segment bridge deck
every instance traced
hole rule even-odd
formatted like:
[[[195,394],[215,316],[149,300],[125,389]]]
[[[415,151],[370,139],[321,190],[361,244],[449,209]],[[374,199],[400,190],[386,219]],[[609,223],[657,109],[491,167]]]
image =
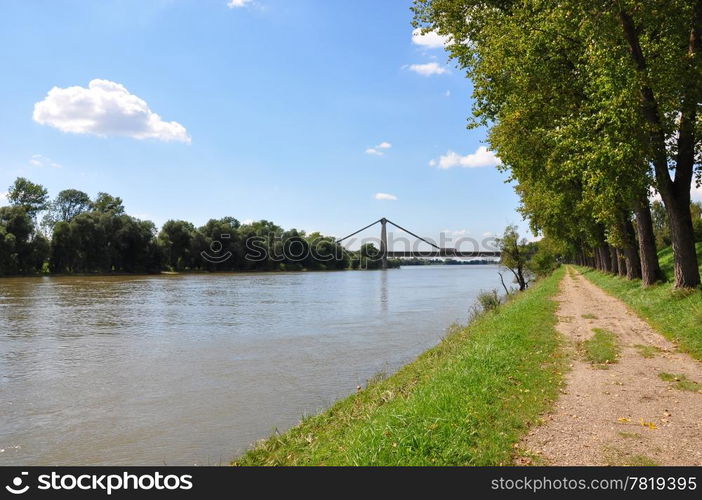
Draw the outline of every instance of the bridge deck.
[[[440,258],[444,257],[469,258],[500,257],[500,252],[494,251],[475,251],[471,252],[452,249],[413,251],[387,251],[387,258],[400,258],[404,257],[409,258],[413,257],[420,258]]]

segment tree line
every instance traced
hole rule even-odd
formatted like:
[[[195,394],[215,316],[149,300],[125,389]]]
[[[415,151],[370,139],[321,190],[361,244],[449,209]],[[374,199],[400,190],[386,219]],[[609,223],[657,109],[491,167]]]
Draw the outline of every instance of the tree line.
[[[691,188],[701,186],[702,120],[698,113],[702,99],[702,0],[472,0],[414,0],[414,27],[445,36],[450,56],[472,81],[474,102],[469,126],[488,126],[490,145],[502,161],[501,169],[509,173],[522,202],[520,209],[535,233],[547,236],[570,260],[652,284],[663,279],[656,250],[662,245],[672,246],[675,288],[700,286],[700,273],[695,241],[700,239],[700,205],[691,203]],[[650,204],[655,194],[661,201]]]
[[[51,273],[156,273],[164,271],[255,271],[377,269],[381,266],[379,250],[371,243],[364,244],[358,251],[348,251],[336,242],[335,238],[317,233],[308,234],[294,229],[286,230],[265,219],[245,225],[232,217],[209,220],[202,228],[181,220],[168,220],[158,232],[153,222],[141,220],[127,214],[121,198],[102,192],[94,198],[77,189],[62,190],[52,201],[45,187],[19,177],[9,189],[8,196],[9,206],[0,207],[0,275]],[[391,260],[390,267],[399,267],[399,261]]]

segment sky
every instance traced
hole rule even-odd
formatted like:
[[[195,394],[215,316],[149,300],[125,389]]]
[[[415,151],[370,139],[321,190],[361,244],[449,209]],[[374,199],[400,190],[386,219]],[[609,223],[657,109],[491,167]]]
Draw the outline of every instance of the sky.
[[[439,36],[412,34],[410,0],[130,0],[90,2],[28,0],[4,3],[0,26],[0,63],[4,73],[0,83],[0,198],[18,175],[44,185],[54,197],[61,189],[76,188],[93,195],[102,191],[122,197],[129,214],[161,224],[170,219],[182,219],[201,225],[211,218],[233,216],[242,221],[268,219],[283,227],[343,236],[384,216],[423,236],[474,237],[501,233],[506,225],[516,223],[528,228],[516,211],[519,199],[496,166],[500,162],[486,146],[486,129],[466,129],[471,106],[471,83],[448,59]]]

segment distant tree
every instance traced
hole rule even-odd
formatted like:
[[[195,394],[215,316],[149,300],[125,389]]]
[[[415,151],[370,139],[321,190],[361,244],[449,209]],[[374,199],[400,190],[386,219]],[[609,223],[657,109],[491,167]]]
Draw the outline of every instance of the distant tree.
[[[40,211],[45,210],[48,206],[48,192],[43,186],[34,183],[23,177],[18,177],[8,190],[8,199],[11,205],[15,206],[22,207],[30,217],[34,218]]]
[[[125,209],[123,205],[123,201],[120,197],[115,197],[107,193],[100,192],[92,203],[93,210],[102,213],[111,213],[115,215],[122,215],[125,213]]]
[[[526,290],[529,284],[528,271],[528,265],[534,250],[533,245],[529,244],[526,239],[521,238],[515,225],[508,225],[502,237],[497,239],[497,244],[501,254],[500,264],[512,272],[520,291]]]
[[[92,208],[92,203],[89,196],[84,192],[74,189],[68,189],[60,192],[54,200],[49,205],[49,209],[47,214],[44,218],[44,226],[51,230],[58,222],[63,221],[68,222],[78,215],[88,211]]]
[[[7,207],[0,207],[0,274],[24,274],[42,271],[43,263],[48,257],[48,243],[44,237],[36,234],[33,220],[27,212],[24,206],[11,206]]]
[[[527,264],[528,269],[538,277],[546,276],[553,272],[560,264],[559,258],[566,250],[563,244],[559,244],[551,238],[543,237],[540,241],[531,244],[532,248],[532,255]]]
[[[183,221],[169,220],[163,226],[158,237],[158,242],[163,251],[166,263],[172,270],[179,271],[194,267],[196,261],[193,246],[196,230],[193,224]]]
[[[651,206],[651,213],[657,249],[659,250],[670,246],[671,244],[670,231],[667,214],[664,206],[662,202],[655,200]]]
[[[693,223],[693,228],[695,239],[695,241],[700,242],[702,241],[702,202],[696,202],[691,205],[691,212]]]

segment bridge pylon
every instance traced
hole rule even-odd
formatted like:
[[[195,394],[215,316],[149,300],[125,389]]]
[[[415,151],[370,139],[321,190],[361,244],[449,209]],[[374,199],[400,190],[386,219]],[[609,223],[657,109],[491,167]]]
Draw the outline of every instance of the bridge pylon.
[[[380,244],[381,260],[381,266],[385,271],[388,267],[388,255],[387,232],[387,224],[388,220],[385,218],[380,219],[381,227],[381,240]]]

